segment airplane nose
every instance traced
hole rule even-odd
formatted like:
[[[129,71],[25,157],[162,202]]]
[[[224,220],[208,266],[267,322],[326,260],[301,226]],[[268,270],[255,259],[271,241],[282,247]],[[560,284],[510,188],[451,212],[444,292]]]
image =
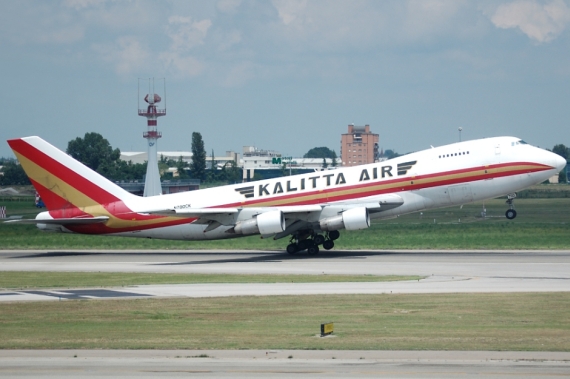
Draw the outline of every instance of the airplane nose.
[[[565,159],[559,155],[553,153],[554,157],[553,158],[553,165],[557,170],[559,172],[564,169],[567,163],[566,159]]]

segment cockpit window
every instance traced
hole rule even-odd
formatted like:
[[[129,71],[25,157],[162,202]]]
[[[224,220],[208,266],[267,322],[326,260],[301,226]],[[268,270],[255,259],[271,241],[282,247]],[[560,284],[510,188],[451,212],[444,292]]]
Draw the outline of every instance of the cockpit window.
[[[522,145],[524,145],[529,144],[523,140],[518,140],[520,141],[512,142],[511,141],[511,146]]]
[[[529,144],[523,140],[519,140],[518,143],[519,144]]]

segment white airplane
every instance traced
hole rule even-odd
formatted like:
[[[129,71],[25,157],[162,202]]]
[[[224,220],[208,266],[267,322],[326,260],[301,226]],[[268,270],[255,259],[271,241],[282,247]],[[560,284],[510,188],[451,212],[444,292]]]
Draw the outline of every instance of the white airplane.
[[[377,163],[186,192],[150,197],[141,197],[131,194],[38,137],[27,137],[7,141],[48,208],[33,220],[14,220],[18,222],[36,223],[39,229],[46,231],[179,240],[214,240],[259,234],[264,238],[291,238],[286,250],[291,254],[305,250],[312,254],[319,253],[319,245],[328,250],[333,247],[341,229],[354,230],[369,228],[371,219],[385,219],[423,210],[453,206],[508,195],[506,217],[510,219],[517,217],[513,202],[515,192],[546,180],[563,169],[567,162],[556,154],[530,145],[516,137],[500,137],[461,142],[425,150]]]

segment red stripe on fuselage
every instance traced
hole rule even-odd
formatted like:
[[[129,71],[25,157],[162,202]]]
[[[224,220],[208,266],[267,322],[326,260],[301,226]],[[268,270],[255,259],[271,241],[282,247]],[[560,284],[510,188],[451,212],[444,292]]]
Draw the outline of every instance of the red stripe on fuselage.
[[[188,219],[183,218],[167,222],[160,222],[144,225],[136,224],[130,227],[116,228],[109,228],[104,223],[88,225],[65,226],[70,230],[77,233],[86,234],[110,234],[128,232],[132,232],[159,228],[187,224],[189,224],[196,220],[196,218]],[[148,220],[151,216],[148,216],[144,219]],[[165,216],[160,218],[166,218]]]
[[[280,201],[286,202],[285,206],[318,204],[323,202],[342,201],[351,200],[357,198],[411,190],[416,190],[441,186],[472,182],[482,180],[547,170],[553,167],[529,162],[517,162],[515,163],[505,163],[486,166],[482,166],[423,175],[401,177],[393,179],[368,181],[346,186],[329,188],[307,192],[299,192],[277,197],[267,197],[241,202],[222,205],[220,207],[253,206],[264,206],[263,203],[272,203],[272,206],[280,206],[273,203]],[[513,167],[510,171],[491,173],[484,173],[487,171],[506,167]],[[462,176],[457,178],[443,179],[444,177],[463,174],[468,174],[475,172],[482,172],[478,175]],[[355,194],[345,194],[344,192],[364,189],[369,187],[369,191],[362,191]],[[428,183],[414,183],[425,179],[433,179]],[[371,187],[388,186],[388,188],[380,189],[370,188]],[[316,198],[303,200],[303,197],[319,196]],[[532,166],[532,168],[525,167],[516,169],[521,166]],[[294,198],[300,200],[291,202]],[[339,192],[344,193],[334,195]],[[362,169],[371,169],[365,167]]]

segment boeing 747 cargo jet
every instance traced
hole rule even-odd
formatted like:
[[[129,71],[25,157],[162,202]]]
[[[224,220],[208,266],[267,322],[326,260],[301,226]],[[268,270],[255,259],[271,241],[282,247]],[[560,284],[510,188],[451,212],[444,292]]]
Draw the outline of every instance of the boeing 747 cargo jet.
[[[461,142],[433,148],[377,163],[192,191],[151,197],[141,197],[131,194],[37,136],[7,141],[48,208],[33,220],[16,220],[12,222],[32,222],[45,231],[180,240],[214,240],[259,234],[264,238],[290,238],[286,251],[292,254],[306,250],[311,254],[318,254],[320,246],[327,250],[333,248],[341,229],[354,230],[369,228],[371,219],[385,219],[418,211],[464,204],[509,194],[506,218],[516,218],[513,202],[515,192],[546,180],[563,169],[567,162],[556,154],[530,145],[516,137],[500,137]]]

